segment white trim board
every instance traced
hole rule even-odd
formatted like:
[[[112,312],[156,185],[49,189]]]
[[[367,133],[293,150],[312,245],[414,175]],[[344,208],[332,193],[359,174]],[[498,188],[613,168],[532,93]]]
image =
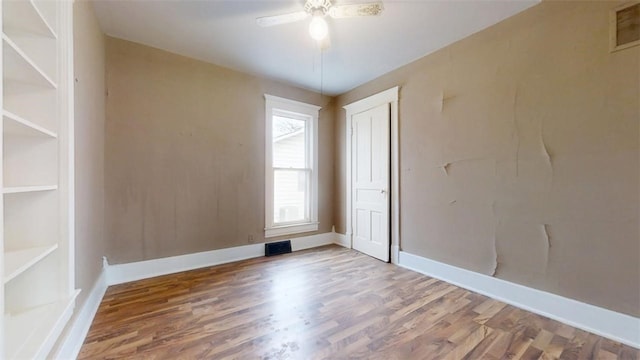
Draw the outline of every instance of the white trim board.
[[[53,355],[53,359],[76,359],[80,351],[100,304],[107,289],[106,272],[104,268],[100,274],[89,293],[87,298],[75,318],[72,318],[68,331],[63,335],[62,342]]]
[[[318,127],[320,106],[309,104],[265,94],[265,214],[265,238],[277,237],[287,235],[294,235],[318,230]],[[274,171],[278,168],[273,166],[273,158],[274,144],[272,136],[273,117],[278,116],[301,120],[305,123],[305,145],[306,153],[305,165],[296,169],[307,171],[309,183],[307,185],[309,206],[307,210],[308,219],[306,223],[288,225],[275,223],[274,214]]]
[[[345,123],[345,153],[346,177],[345,181],[346,189],[346,201],[345,205],[346,213],[346,241],[340,245],[350,248],[352,247],[352,235],[353,231],[351,214],[352,210],[351,168],[352,156],[351,152],[352,148],[351,140],[352,130],[352,116],[356,114],[386,103],[390,104],[390,135],[391,139],[390,144],[391,159],[390,164],[391,199],[390,224],[391,236],[390,240],[391,246],[391,263],[398,264],[393,261],[398,259],[398,253],[395,249],[399,249],[400,239],[400,235],[399,216],[400,212],[399,173],[399,129],[398,125],[399,113],[398,106],[400,86],[394,87],[344,106],[346,112]]]
[[[348,235],[345,234],[335,233],[335,237],[334,242],[335,244],[346,248],[351,248],[351,245],[347,239],[348,239]]]
[[[514,306],[567,324],[636,348],[640,348],[640,319],[557,295],[524,286],[442,263],[416,255],[400,251],[399,256],[399,266],[445,281],[452,284],[490,297]]]
[[[107,285],[114,285],[158,276],[185,271],[264,256],[264,243],[255,244],[196,253],[163,258],[123,264],[110,265],[106,266]],[[297,251],[336,243],[336,235],[332,232],[320,234],[310,235],[291,239],[292,251]]]

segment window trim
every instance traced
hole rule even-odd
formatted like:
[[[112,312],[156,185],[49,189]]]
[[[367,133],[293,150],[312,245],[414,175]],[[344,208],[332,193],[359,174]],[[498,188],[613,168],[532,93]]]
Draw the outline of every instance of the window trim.
[[[318,229],[318,121],[321,107],[280,97],[265,94],[265,199],[265,238],[315,231]],[[310,126],[307,127],[310,133],[306,136],[311,144],[309,148],[309,161],[311,172],[309,185],[310,189],[309,217],[308,221],[275,225],[273,209],[274,203],[274,181],[272,124],[274,112],[282,114],[289,113],[299,118],[302,114],[306,121],[311,121]]]
[[[636,0],[630,1],[632,2],[625,3],[610,10],[609,21],[610,52],[614,52],[626,49],[631,47],[640,45],[640,40],[636,40],[629,42],[625,44],[617,45],[617,37],[618,23],[617,16],[618,12],[622,11],[628,8],[639,5],[640,1]]]

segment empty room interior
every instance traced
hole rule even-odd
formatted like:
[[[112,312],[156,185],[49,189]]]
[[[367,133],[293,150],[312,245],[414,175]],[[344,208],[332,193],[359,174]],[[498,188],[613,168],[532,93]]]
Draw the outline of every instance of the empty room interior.
[[[640,1],[476,0],[186,0],[182,1],[140,0],[2,0],[2,118],[1,287],[0,359],[639,359],[640,353]]]

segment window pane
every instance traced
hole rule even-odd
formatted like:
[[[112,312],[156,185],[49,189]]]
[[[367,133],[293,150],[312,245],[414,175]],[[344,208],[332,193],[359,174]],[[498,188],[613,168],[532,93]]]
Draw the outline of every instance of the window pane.
[[[308,186],[309,182],[308,179],[310,172],[305,170],[274,170],[274,223],[282,223],[308,221]]]
[[[273,166],[285,168],[306,168],[306,148],[305,143],[306,139],[305,130],[305,121],[277,116],[273,116]]]

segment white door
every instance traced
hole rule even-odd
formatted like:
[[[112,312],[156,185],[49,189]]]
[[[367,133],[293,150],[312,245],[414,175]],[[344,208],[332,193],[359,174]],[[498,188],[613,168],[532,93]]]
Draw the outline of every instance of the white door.
[[[352,116],[352,145],[351,178],[352,210],[353,248],[388,263],[390,248],[389,225],[389,209],[390,197],[389,193],[390,129],[390,111],[389,104],[387,103]]]

